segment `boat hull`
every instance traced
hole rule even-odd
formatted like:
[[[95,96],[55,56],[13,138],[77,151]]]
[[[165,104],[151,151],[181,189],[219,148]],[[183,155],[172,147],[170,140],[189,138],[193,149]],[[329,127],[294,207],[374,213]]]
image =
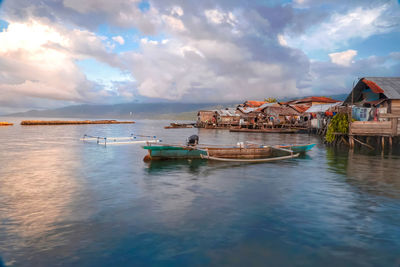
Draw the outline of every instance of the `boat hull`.
[[[143,148],[148,150],[150,159],[199,159],[202,157],[199,155],[207,155],[206,151],[205,151],[190,147],[178,146],[144,146]]]
[[[303,145],[280,145],[277,147],[281,148],[291,150],[295,153],[304,153],[311,150],[315,145],[316,144],[307,144]]]

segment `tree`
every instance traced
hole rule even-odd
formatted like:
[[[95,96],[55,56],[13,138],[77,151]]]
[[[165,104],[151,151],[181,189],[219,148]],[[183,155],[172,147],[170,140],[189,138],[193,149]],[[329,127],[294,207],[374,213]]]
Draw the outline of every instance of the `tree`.
[[[264,101],[270,103],[276,103],[277,101],[277,99],[276,98],[268,97],[269,98],[265,98]]]

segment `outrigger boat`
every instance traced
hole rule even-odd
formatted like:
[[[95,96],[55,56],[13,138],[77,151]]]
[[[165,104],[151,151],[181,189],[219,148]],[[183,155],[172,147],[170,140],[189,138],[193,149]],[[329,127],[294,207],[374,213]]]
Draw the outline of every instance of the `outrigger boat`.
[[[254,144],[249,144],[239,143],[235,146],[222,146],[204,145],[188,142],[187,145],[155,144],[148,144],[142,148],[149,150],[148,153],[144,159],[146,161],[150,160],[171,159],[203,159],[224,161],[245,162],[264,162],[287,159],[298,157],[300,153],[311,149],[315,144],[301,145],[290,145],[294,150],[279,146],[269,146]]]
[[[81,140],[85,142],[94,142],[100,145],[105,145],[103,146],[112,145],[116,145],[135,144],[147,144],[158,143],[162,141],[155,136],[136,135],[132,134],[128,137],[109,137],[93,136],[85,134]],[[144,140],[139,140],[142,138],[147,138]]]

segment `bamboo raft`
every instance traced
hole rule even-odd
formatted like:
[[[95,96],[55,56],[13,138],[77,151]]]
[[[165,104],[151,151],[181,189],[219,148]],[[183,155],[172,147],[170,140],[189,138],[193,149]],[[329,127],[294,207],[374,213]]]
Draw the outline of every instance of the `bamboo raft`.
[[[193,128],[194,126],[194,124],[189,124],[181,123],[183,124],[177,123],[170,123],[170,125],[168,126],[163,127],[166,129],[170,129],[185,128]]]
[[[90,121],[92,120],[78,121],[61,121],[59,120],[51,121],[31,120],[25,120],[21,122],[21,125],[72,125],[91,124],[132,124],[136,122],[132,121],[127,121],[107,120],[98,120]]]
[[[0,126],[12,126],[13,124],[14,123],[4,122],[0,122]]]

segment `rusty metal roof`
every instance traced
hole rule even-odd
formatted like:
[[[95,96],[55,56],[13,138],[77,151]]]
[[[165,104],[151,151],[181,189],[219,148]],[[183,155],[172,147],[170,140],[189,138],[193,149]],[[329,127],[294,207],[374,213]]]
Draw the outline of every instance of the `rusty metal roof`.
[[[365,77],[364,79],[368,81],[372,81],[382,89],[385,96],[389,99],[400,99],[400,77]]]
[[[244,105],[250,107],[259,107],[267,102],[263,101],[255,101],[249,100],[245,102]]]
[[[359,80],[350,93],[344,102],[345,104],[356,103],[362,100],[362,91],[372,85],[373,88],[370,90],[377,92],[381,92],[382,89],[384,95],[389,99],[400,99],[400,77],[364,77]],[[377,88],[374,87],[377,86]]]
[[[289,106],[282,106],[280,107],[269,107],[265,108],[264,112],[269,115],[279,115],[288,116],[299,115],[300,113],[291,107]]]

